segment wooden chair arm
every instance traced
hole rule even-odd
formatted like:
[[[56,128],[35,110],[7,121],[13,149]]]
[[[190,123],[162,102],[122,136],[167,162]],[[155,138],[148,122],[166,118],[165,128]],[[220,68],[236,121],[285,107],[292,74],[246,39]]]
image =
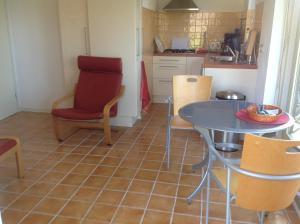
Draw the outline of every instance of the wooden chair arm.
[[[74,92],[69,94],[68,94],[60,98],[53,102],[52,107],[52,109],[57,109],[60,104],[70,98],[74,97]]]
[[[122,85],[120,91],[118,95],[114,97],[114,98],[105,105],[103,112],[103,117],[105,118],[109,118],[110,116],[110,111],[111,107],[115,105],[124,94],[125,90],[125,86]]]
[[[57,109],[60,104],[64,101],[65,101],[70,98],[74,97],[77,86],[77,85],[76,83],[73,90],[74,91],[54,101],[52,105],[52,110],[55,109]]]
[[[16,141],[18,145],[19,143],[20,145],[20,141],[18,137],[14,136],[4,136],[6,135],[2,136],[1,134],[0,139],[11,139]]]

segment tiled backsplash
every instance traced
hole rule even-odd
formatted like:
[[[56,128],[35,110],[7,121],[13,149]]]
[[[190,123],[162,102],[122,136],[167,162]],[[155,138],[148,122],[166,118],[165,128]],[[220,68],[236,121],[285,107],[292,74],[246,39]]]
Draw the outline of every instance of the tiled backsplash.
[[[242,12],[199,12],[195,13],[177,12],[159,12],[157,24],[158,28],[158,33],[164,44],[168,49],[171,45],[171,41],[173,37],[190,37],[190,48],[206,47],[210,47],[211,43],[218,42],[223,42],[224,34],[230,32],[230,33],[234,32],[235,28],[240,28],[241,22]]]

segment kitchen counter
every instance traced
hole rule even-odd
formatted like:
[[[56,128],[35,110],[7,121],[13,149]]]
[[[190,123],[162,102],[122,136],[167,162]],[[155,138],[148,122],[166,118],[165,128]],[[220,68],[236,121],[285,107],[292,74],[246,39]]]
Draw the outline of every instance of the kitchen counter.
[[[211,58],[211,56],[215,56],[217,54],[209,54],[209,53],[205,55],[203,67],[206,68],[221,68],[238,69],[257,69],[257,65],[255,64],[238,63],[230,62],[224,62],[216,60]]]

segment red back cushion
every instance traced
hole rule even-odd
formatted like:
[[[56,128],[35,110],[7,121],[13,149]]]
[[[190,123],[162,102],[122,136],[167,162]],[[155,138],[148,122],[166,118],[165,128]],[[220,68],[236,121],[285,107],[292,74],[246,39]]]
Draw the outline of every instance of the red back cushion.
[[[78,109],[82,109],[91,112],[102,112],[106,104],[114,97],[119,93],[121,85],[122,79],[122,63],[120,58],[105,58],[101,57],[79,56],[78,59],[78,65],[80,70],[80,74],[75,95],[74,107]],[[111,112],[117,114],[117,105],[111,108]]]

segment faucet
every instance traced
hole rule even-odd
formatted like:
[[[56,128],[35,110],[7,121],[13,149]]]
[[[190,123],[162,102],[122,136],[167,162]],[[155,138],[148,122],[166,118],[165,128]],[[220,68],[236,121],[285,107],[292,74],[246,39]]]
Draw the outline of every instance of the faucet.
[[[239,53],[237,50],[233,51],[230,46],[226,45],[225,44],[225,48],[229,50],[229,51],[235,59],[235,63],[239,62],[238,61]]]

